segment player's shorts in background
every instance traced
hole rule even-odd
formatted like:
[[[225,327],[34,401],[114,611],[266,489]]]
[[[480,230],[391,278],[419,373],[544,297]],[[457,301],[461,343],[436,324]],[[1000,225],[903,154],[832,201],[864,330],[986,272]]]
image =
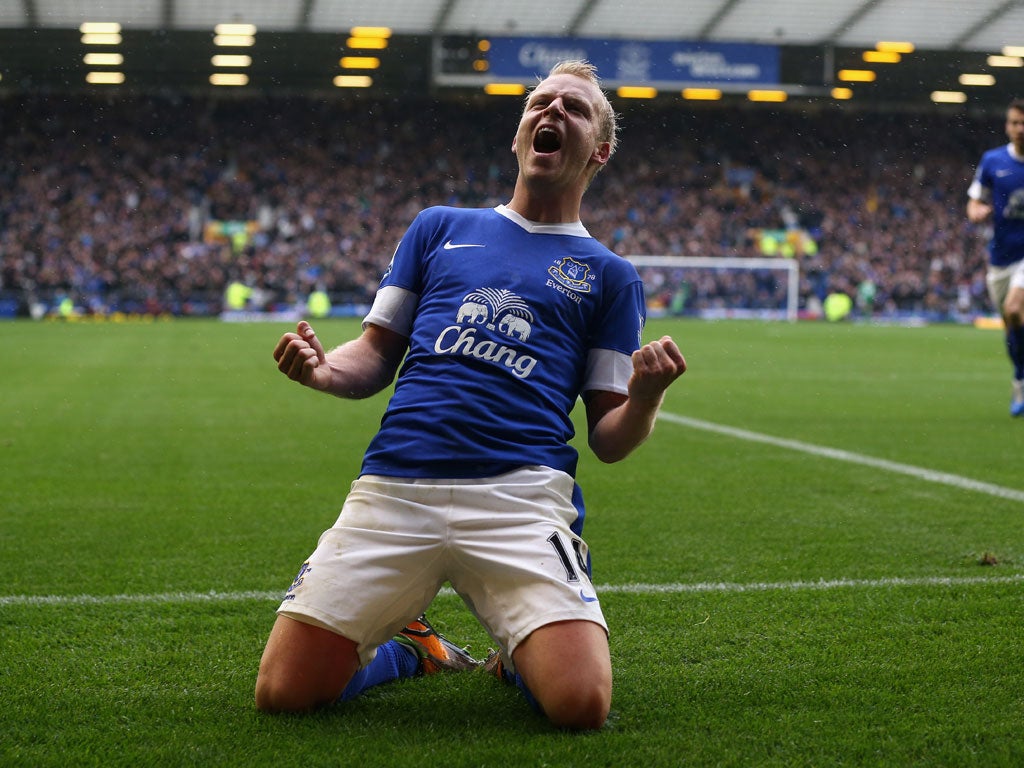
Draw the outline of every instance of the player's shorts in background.
[[[361,664],[369,663],[379,646],[397,633],[408,621],[423,613],[445,583],[449,582],[508,658],[519,643],[537,628],[556,621],[588,620],[608,629],[589,576],[587,544],[570,529],[579,514],[572,502],[573,477],[546,467],[526,467],[494,478],[466,480],[435,480],[364,476],[354,482],[336,524],[322,534],[317,547],[300,571],[278,610],[282,615],[330,629],[358,643]]]
[[[1009,292],[1010,288],[1024,288],[1024,259],[1009,265],[998,267],[989,265],[987,272],[986,280],[989,296],[995,310],[1001,315],[1003,311],[1003,305]]]

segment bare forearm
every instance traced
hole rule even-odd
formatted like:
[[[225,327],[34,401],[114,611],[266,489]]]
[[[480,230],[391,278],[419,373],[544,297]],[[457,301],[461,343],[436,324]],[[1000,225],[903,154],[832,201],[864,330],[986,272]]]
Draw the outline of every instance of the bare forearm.
[[[382,390],[391,383],[407,349],[407,338],[397,333],[369,323],[360,337],[344,344],[327,353],[313,328],[304,320],[298,323],[295,331],[283,334],[273,352],[279,370],[290,379],[308,387],[340,397],[355,399],[368,397]]]
[[[663,398],[658,396],[655,400],[632,398],[627,399],[618,406],[607,411],[594,426],[589,435],[589,445],[594,453],[602,462],[613,463],[624,459],[650,436]]]
[[[686,371],[686,362],[674,341],[667,335],[657,341],[646,344],[632,355],[633,373],[628,384],[628,394],[597,390],[589,392],[586,398],[588,425],[588,443],[595,455],[603,462],[610,463],[622,460],[648,438],[652,431],[667,388]]]
[[[383,390],[394,380],[395,368],[377,349],[360,337],[333,349],[326,356],[326,363],[331,375],[327,384],[322,391],[347,399],[360,399],[372,396]]]

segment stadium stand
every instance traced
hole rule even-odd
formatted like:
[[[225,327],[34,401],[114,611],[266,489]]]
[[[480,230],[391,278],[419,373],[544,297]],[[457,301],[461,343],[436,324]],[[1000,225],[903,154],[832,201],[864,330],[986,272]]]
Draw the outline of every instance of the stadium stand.
[[[336,309],[367,303],[404,227],[425,204],[492,205],[503,201],[515,172],[508,126],[520,107],[517,99],[408,100],[53,96],[30,95],[5,98],[3,113],[19,117],[0,121],[0,314],[45,316],[72,304],[82,313],[217,315],[230,282],[245,284],[252,309],[272,310],[301,304],[319,286]],[[790,256],[801,260],[801,305],[810,310],[836,290],[853,297],[861,314],[959,319],[986,312],[984,233],[966,224],[965,195],[980,150],[1000,140],[989,116],[841,112],[832,108],[775,110],[738,106],[665,108],[617,103],[623,114],[622,149],[598,178],[585,206],[584,220],[594,235],[621,254],[753,257],[793,242],[765,239],[765,232],[802,233]]]

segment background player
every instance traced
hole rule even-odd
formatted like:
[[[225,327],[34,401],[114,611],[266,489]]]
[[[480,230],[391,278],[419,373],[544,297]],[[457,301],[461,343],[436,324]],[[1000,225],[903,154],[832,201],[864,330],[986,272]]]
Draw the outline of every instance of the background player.
[[[1010,414],[1016,417],[1024,415],[1024,99],[1014,99],[1007,108],[1005,128],[1009,143],[984,153],[968,191],[967,217],[973,224],[992,220],[992,234],[989,245],[988,289],[993,304],[1004,320],[1006,347],[1014,372]]]
[[[358,338],[327,353],[307,322],[282,337],[274,352],[280,371],[306,386],[347,398],[368,397],[388,385],[402,364],[393,395],[336,524],[326,531],[282,604],[262,659],[256,691],[257,705],[267,711],[308,710],[410,670],[400,660],[370,664],[380,646],[389,657],[398,649],[388,639],[423,611],[448,581],[499,645],[502,663],[489,665],[518,684],[555,725],[581,729],[601,727],[609,711],[612,683],[606,624],[590,578],[582,496],[574,481],[577,460],[570,412],[581,395],[586,406],[589,447],[606,463],[621,460],[649,435],[666,388],[686,370],[685,360],[669,336],[639,347],[645,312],[643,287],[633,266],[592,239],[578,218],[583,193],[615,149],[616,118],[589,63],[568,61],[557,66],[528,96],[512,146],[520,169],[510,204],[486,209],[429,208],[419,214],[401,241]],[[459,654],[434,635],[430,656]],[[427,624],[405,629],[405,641],[432,634]]]

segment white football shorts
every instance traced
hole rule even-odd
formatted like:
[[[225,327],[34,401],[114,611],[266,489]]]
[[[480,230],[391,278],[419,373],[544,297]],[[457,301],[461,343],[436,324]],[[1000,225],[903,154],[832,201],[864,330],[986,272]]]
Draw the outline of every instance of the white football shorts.
[[[336,524],[321,535],[318,546],[301,569],[277,612],[333,631],[358,643],[361,665],[373,660],[377,647],[397,634],[408,622],[424,612],[446,582],[460,595],[508,660],[518,644],[543,625],[559,621],[586,620],[608,628],[588,573],[588,547],[570,528],[578,514],[572,503],[573,478],[562,472],[540,466],[523,468],[493,478],[464,480],[417,479],[364,476],[354,481]]]
[[[1001,315],[1003,314],[1003,305],[1011,288],[1024,288],[1024,259],[1003,267],[989,266],[986,276],[986,280],[989,296],[995,310]]]

